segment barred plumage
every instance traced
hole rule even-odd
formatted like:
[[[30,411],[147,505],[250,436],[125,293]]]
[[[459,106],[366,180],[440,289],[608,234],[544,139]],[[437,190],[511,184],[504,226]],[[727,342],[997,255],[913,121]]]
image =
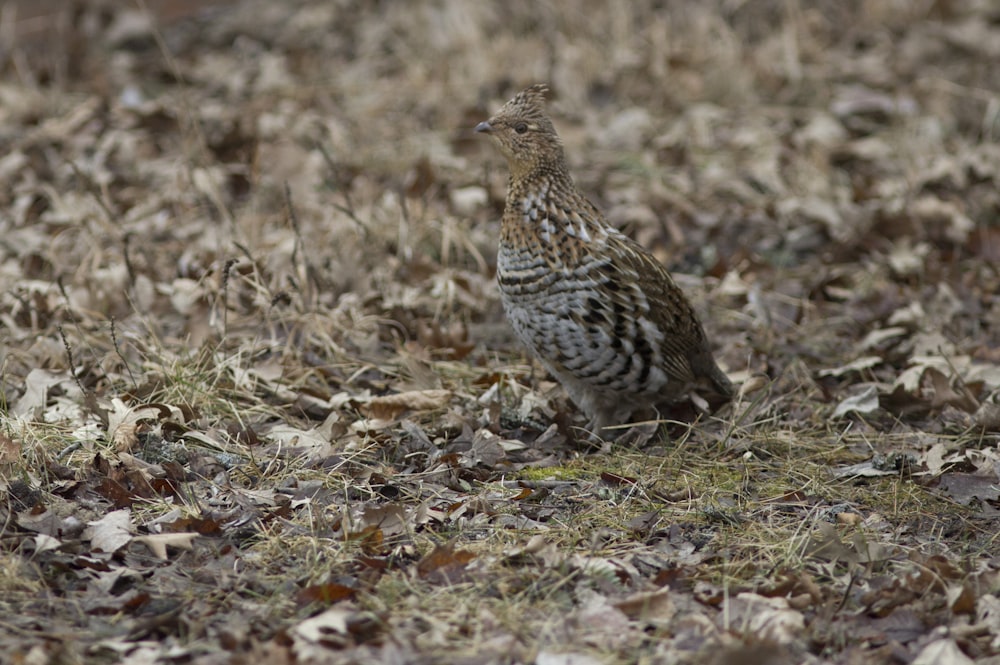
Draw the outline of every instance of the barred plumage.
[[[534,85],[519,93],[489,119],[475,128],[491,136],[507,160],[510,174],[496,267],[504,309],[518,337],[562,384],[573,401],[590,419],[588,429],[597,434],[602,427],[623,423],[636,413],[674,404],[693,390],[707,390],[718,401],[732,397],[733,386],[714,360],[703,329],[691,305],[664,267],[648,252],[606,222],[599,210],[577,191],[567,167],[560,139],[544,109],[545,85]]]

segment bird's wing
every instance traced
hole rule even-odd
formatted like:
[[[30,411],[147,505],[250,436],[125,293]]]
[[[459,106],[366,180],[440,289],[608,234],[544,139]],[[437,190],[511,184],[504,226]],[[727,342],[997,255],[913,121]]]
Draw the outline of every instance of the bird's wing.
[[[662,360],[662,369],[675,379],[687,383],[695,380],[697,371],[691,367],[693,359],[708,351],[706,336],[690,303],[662,265],[650,254],[624,235],[613,231],[607,238],[607,259],[599,270],[610,300],[623,304],[627,316],[646,316],[658,335],[649,341],[657,346]]]

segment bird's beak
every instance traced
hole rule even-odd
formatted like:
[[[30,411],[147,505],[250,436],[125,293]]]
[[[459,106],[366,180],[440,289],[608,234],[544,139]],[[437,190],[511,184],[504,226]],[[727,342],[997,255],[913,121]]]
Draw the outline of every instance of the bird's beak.
[[[491,133],[493,130],[493,128],[488,121],[483,121],[476,125],[475,132],[480,133]]]

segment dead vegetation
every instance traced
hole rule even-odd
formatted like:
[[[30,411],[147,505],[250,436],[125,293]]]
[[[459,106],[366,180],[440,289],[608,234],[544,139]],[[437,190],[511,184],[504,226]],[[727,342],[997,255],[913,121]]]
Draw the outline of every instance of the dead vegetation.
[[[27,3],[7,3],[0,14],[0,386],[0,663],[738,663],[1000,663],[997,515],[1000,504],[1000,224],[1000,15],[990,1],[866,2],[558,3],[216,2],[161,1],[144,11],[113,2],[60,3],[34,17]],[[582,186],[616,223],[658,255],[699,305],[722,364],[748,387],[733,408],[693,425],[670,421],[648,446],[594,452],[574,434],[580,421],[556,386],[526,359],[503,323],[492,271],[505,168],[470,129],[518,87],[540,80],[553,86],[555,121]]]

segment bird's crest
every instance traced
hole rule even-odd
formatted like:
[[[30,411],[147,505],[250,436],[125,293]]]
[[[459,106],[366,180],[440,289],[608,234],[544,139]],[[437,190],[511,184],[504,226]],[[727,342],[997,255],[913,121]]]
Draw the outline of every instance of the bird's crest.
[[[527,121],[541,122],[548,119],[545,111],[546,101],[549,90],[547,84],[537,83],[519,92],[505,104],[501,113]]]

